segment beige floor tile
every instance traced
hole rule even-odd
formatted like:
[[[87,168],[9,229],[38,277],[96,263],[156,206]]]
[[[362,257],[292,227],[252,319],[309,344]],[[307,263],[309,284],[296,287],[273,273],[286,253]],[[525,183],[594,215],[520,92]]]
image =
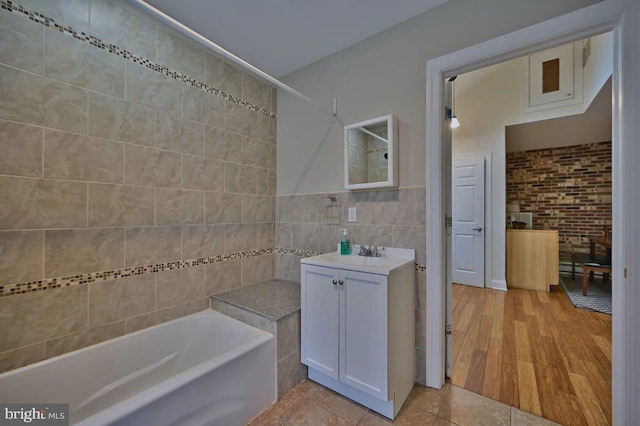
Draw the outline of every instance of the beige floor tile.
[[[510,407],[504,404],[476,394],[466,390],[452,386],[449,386],[445,394],[438,416],[451,421],[461,426],[489,425],[493,426],[510,424]]]
[[[440,418],[438,417],[434,423],[433,422],[433,426],[457,426],[456,424],[446,419]]]
[[[269,409],[268,409],[262,413],[257,417],[250,421],[246,426],[265,426],[280,425],[281,421],[276,413]]]
[[[403,406],[403,410],[412,405],[418,405],[423,410],[430,413],[437,414],[443,401],[447,391],[448,383],[440,390],[424,386],[420,384],[416,383],[413,388]]]
[[[559,425],[559,424],[527,412],[521,410],[513,407],[511,409],[511,426],[548,426]]]
[[[557,424],[532,414],[456,387],[447,384],[440,391],[416,384],[395,420],[391,420],[309,380],[305,380],[259,416],[249,423],[250,426],[262,426],[285,425],[299,426],[308,425],[316,426],[333,425],[382,426],[386,425],[407,426],[459,426],[482,425],[492,426],[496,425],[527,426],[551,426]]]
[[[322,388],[316,392],[310,400],[314,404],[331,411],[332,413],[354,425],[360,421],[367,412],[366,408],[326,388]]]
[[[276,425],[280,424],[293,414],[299,408],[304,405],[309,405],[310,403],[308,399],[316,393],[321,387],[321,386],[309,380],[305,380],[289,392],[248,424],[251,426],[259,426]]]
[[[393,423],[396,426],[432,425],[436,422],[437,418],[435,414],[427,411],[426,407],[422,405],[417,400],[405,410],[401,410]]]
[[[368,411],[363,417],[358,425],[359,426],[382,426],[389,425],[393,424],[393,421],[372,411]]]
[[[436,420],[436,415],[443,401],[447,389],[438,390],[426,387],[416,383],[403,405],[395,420],[394,424],[399,425],[432,425]]]
[[[337,416],[328,410],[315,404],[309,403],[311,404],[305,404],[295,411],[283,424],[286,426],[345,426],[350,424],[350,423]]]

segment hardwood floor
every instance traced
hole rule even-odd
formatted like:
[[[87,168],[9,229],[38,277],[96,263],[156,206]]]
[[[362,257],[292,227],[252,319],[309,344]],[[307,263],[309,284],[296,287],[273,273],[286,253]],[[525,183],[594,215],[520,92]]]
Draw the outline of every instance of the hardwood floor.
[[[555,286],[550,293],[527,290],[511,289],[507,292],[453,284],[453,357],[452,384],[565,425],[610,425],[612,420],[611,370],[612,352],[612,316],[575,308],[560,286]]]

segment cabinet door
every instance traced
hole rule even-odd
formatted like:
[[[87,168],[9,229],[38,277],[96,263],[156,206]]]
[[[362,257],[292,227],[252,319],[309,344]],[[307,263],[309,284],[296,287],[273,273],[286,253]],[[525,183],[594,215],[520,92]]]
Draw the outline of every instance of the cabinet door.
[[[340,319],[340,381],[382,400],[388,401],[388,333],[387,276],[348,271],[341,271],[341,278]]]
[[[302,265],[301,272],[301,362],[306,365],[338,381],[339,300],[338,270],[308,265]]]

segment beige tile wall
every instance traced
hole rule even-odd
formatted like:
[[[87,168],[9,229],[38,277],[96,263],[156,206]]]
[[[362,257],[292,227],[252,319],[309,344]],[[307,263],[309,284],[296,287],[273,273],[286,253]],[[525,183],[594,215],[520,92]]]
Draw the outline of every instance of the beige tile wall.
[[[0,287],[6,287],[20,283],[273,248],[275,243],[275,119],[166,75],[34,21],[20,13],[0,10],[0,213]],[[208,295],[275,276],[275,254],[266,254],[222,262],[119,278],[101,279],[85,284],[0,297],[0,372],[207,308]],[[122,0],[22,0],[13,2],[127,51],[275,113],[276,92],[271,86],[224,61]]]
[[[425,221],[426,195],[425,187],[347,192],[336,193],[340,214],[340,223],[326,223],[322,213],[329,194],[280,195],[276,197],[276,218],[277,276],[283,279],[300,280],[300,258],[316,253],[324,253],[336,250],[342,236],[341,229],[347,227],[352,244],[359,244],[416,249],[416,262],[418,266],[416,273],[416,310],[415,314],[416,328],[417,366],[418,381],[425,383],[426,281],[424,266],[426,262],[426,253],[425,249],[426,233]],[[357,223],[348,223],[348,207],[356,207]]]

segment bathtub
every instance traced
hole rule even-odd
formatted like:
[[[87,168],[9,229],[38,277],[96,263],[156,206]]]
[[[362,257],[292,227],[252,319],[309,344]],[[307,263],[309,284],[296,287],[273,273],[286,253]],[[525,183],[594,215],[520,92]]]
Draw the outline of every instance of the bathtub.
[[[0,375],[0,401],[18,403],[69,403],[70,424],[86,426],[114,424],[119,425],[243,425],[276,400],[275,359],[274,336],[213,311],[204,311],[8,372]]]

